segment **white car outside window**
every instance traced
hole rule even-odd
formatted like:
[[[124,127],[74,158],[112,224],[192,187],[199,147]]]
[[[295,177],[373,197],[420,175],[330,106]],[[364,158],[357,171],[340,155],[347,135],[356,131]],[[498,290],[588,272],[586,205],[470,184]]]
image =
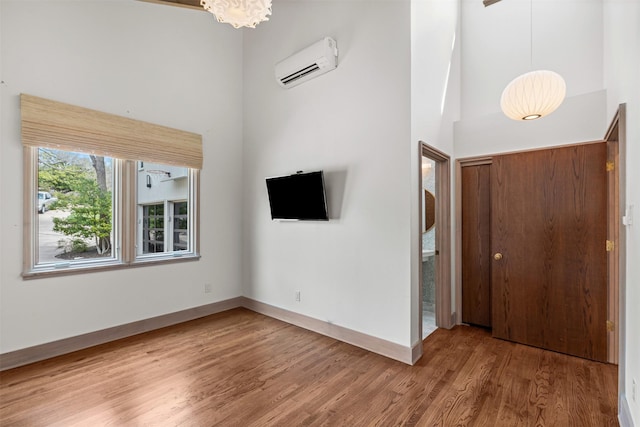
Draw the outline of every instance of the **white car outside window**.
[[[48,205],[52,204],[53,202],[57,201],[57,198],[50,196],[52,195],[48,192],[39,191],[38,194],[38,212],[40,213],[44,213],[48,209]]]

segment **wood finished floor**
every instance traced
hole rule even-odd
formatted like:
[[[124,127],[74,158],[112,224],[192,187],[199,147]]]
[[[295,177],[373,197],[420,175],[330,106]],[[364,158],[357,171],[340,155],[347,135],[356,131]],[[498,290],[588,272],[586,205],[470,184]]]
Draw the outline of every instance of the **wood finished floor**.
[[[438,329],[425,340],[423,358],[413,367],[244,309],[230,311],[0,373],[0,426],[215,426],[384,426],[407,425],[432,426],[617,426],[617,370],[615,366],[589,361],[494,339],[484,330],[461,326],[449,331]]]

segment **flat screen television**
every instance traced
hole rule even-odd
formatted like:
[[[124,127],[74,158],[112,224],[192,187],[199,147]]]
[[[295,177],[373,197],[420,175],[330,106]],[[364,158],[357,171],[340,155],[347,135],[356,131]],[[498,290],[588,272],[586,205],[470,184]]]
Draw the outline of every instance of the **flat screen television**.
[[[323,171],[305,173],[299,172],[292,175],[267,178],[266,182],[272,219],[277,220],[322,221],[329,221],[326,199]]]

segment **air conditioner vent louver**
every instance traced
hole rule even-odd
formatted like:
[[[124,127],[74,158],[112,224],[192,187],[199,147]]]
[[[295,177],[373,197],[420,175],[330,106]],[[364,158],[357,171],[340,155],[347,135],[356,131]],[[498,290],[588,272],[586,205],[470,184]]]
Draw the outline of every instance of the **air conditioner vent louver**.
[[[326,37],[321,40],[285,59],[276,64],[275,69],[275,75],[278,82],[281,86],[287,88],[292,87],[316,77],[334,69],[337,67],[337,58],[338,52],[335,40],[329,37]]]
[[[288,85],[296,80],[301,78],[321,68],[315,63],[301,70],[291,74],[281,79],[281,81],[284,85]]]

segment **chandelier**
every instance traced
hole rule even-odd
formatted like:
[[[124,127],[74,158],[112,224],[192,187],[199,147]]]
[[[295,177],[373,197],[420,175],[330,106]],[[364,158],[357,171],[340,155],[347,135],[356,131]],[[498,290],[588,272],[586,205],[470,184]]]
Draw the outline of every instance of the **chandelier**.
[[[231,24],[234,28],[246,27],[253,28],[261,22],[269,20],[268,16],[272,13],[271,8],[272,4],[272,0],[201,0],[201,4],[204,8],[215,16],[218,22]]]

